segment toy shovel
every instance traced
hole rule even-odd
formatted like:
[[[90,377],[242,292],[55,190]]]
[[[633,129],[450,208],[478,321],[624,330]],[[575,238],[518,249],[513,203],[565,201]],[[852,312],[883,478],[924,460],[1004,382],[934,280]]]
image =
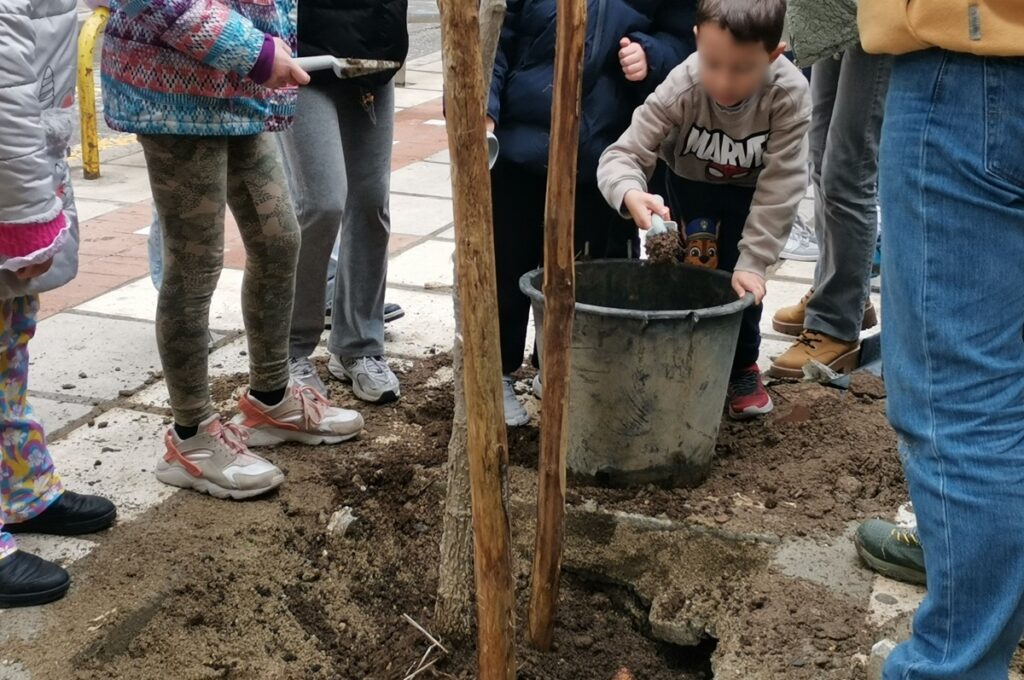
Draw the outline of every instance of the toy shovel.
[[[666,232],[679,232],[677,221],[665,221],[660,215],[652,214],[651,219],[652,226],[648,231],[647,236],[648,238],[659,235]]]
[[[295,61],[305,72],[332,70],[339,79],[353,78],[391,70],[398,70],[401,66],[401,62],[351,58],[339,58],[326,55],[321,56],[299,57]]]
[[[682,242],[679,235],[678,223],[671,221],[666,221],[658,215],[654,214],[651,218],[652,226],[647,232],[645,240],[645,246],[649,259],[654,263],[670,263],[678,261],[682,255]]]

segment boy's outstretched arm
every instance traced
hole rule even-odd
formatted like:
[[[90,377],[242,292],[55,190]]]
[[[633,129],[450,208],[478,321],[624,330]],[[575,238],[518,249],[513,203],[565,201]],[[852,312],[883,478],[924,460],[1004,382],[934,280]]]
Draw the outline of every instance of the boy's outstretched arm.
[[[810,121],[811,106],[809,92],[805,86],[788,96],[780,96],[774,104],[771,116],[771,128],[764,153],[763,164],[739,245],[739,258],[735,271],[755,274],[764,279],[767,269],[777,261],[789,235],[800,202],[807,190],[807,163],[808,151],[807,132]]]
[[[648,182],[655,169],[659,150],[666,141],[677,136],[682,123],[683,112],[681,103],[682,97],[692,85],[688,76],[683,69],[676,69],[634,113],[631,124],[618,140],[602,153],[597,172],[598,185],[602,194],[611,206],[625,217],[638,218],[628,211],[625,201],[627,194],[634,191],[648,195]],[[645,228],[650,226],[648,212],[645,225],[638,219],[638,225]]]

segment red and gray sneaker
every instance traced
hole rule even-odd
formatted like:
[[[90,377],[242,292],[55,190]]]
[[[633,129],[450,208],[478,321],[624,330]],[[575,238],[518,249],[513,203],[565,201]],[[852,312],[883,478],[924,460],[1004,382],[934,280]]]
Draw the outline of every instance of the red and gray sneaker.
[[[728,393],[729,416],[735,420],[747,420],[771,412],[774,407],[772,400],[763,383],[760,370],[755,363],[732,375],[729,382]]]
[[[326,398],[312,387],[291,385],[280,403],[274,406],[266,406],[246,392],[239,401],[240,414],[233,420],[234,424],[241,427],[248,435],[247,443],[251,447],[273,446],[285,442],[296,442],[309,445],[335,444],[355,438],[363,430],[364,420],[358,412],[332,406]]]

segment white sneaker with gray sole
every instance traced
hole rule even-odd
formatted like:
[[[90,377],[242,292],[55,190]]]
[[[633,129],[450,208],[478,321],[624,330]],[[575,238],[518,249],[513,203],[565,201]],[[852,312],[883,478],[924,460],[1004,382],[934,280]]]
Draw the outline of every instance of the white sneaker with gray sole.
[[[155,475],[160,482],[177,487],[192,489],[218,498],[239,500],[259,496],[280,486],[285,480],[283,472],[273,464],[250,451],[246,444],[246,434],[233,423],[224,424],[217,414],[202,422],[196,435],[184,440],[180,439],[172,427],[165,436],[165,453],[158,462]]]
[[[508,427],[522,427],[529,423],[530,419],[529,415],[515,394],[514,385],[515,379],[511,376],[503,376],[503,404],[505,420]]]
[[[332,354],[327,368],[333,377],[345,383],[351,384],[356,397],[363,401],[376,404],[392,403],[401,397],[400,381],[381,356],[343,360],[336,355]]]
[[[296,384],[303,386],[310,387],[325,396],[328,396],[328,391],[326,386],[318,374],[315,366],[309,358],[301,358],[291,357],[289,360],[289,371],[292,381]]]

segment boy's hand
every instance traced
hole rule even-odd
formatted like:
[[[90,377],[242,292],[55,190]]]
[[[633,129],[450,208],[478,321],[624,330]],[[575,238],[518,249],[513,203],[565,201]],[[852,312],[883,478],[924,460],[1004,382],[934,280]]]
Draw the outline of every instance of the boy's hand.
[[[739,297],[743,298],[748,292],[754,295],[756,304],[761,304],[766,292],[766,283],[764,278],[756,274],[743,271],[736,271],[732,277],[732,287]]]
[[[651,214],[657,214],[665,220],[669,220],[670,214],[669,208],[665,206],[664,199],[660,196],[633,189],[626,193],[622,203],[640,229],[646,230],[651,228]]]
[[[17,270],[15,274],[19,280],[29,280],[41,276],[51,269],[53,262],[53,258],[41,263],[27,266]]]
[[[486,116],[485,121],[486,132],[494,133],[496,125],[495,121],[489,116]]]
[[[265,88],[278,89],[286,87],[305,85],[309,83],[310,77],[302,68],[298,66],[292,57],[291,48],[280,37],[274,37],[275,55],[270,78],[264,84]]]
[[[646,55],[642,46],[638,43],[632,42],[628,37],[623,37],[620,41],[620,50],[618,54],[621,67],[625,76],[628,81],[635,82],[643,81],[648,76],[648,65]]]

